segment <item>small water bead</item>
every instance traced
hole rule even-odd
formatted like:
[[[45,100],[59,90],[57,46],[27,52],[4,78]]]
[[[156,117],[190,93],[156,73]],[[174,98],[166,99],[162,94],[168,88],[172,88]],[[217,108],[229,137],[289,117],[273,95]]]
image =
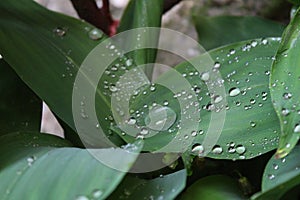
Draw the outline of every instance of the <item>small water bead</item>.
[[[89,198],[85,196],[81,195],[79,196],[77,196],[75,200],[89,200]]]
[[[259,43],[255,40],[254,39],[251,43],[252,48],[253,47],[256,47],[258,44]]]
[[[250,126],[254,128],[256,125],[256,123],[252,121],[250,122]]]
[[[221,66],[222,65],[218,62],[215,62],[214,67],[213,65],[213,69],[218,70]]]
[[[242,154],[245,153],[246,149],[243,145],[237,145],[236,147],[236,151],[238,154]]]
[[[147,135],[149,132],[149,130],[145,128],[142,128],[140,134],[143,135]]]
[[[210,76],[209,72],[206,72],[202,73],[200,77],[202,81],[208,81],[210,77]]]
[[[65,28],[58,27],[54,29],[53,28],[53,33],[60,37],[62,37],[66,35],[67,31],[67,29]]]
[[[263,45],[267,45],[268,44],[268,40],[266,39],[262,39],[261,42]]]
[[[4,58],[3,57],[0,53],[0,60]]]
[[[275,175],[271,174],[268,174],[267,176],[269,180],[271,180],[275,179]]]
[[[239,88],[234,87],[230,89],[229,92],[229,96],[234,97],[240,94],[241,92]]]
[[[194,90],[196,94],[199,94],[201,92],[201,88],[197,87],[195,87]]]
[[[197,136],[197,131],[193,131],[190,133],[192,134],[190,135],[194,137]]]
[[[128,119],[127,124],[132,125],[136,124],[137,121],[136,120],[134,117],[132,117]]]
[[[195,144],[192,148],[192,152],[195,153],[197,153],[199,155],[203,153],[204,151],[204,147],[200,144]]]
[[[30,156],[32,157],[28,157],[27,160],[28,166],[31,166],[34,162],[36,159],[34,156]]]
[[[91,30],[88,34],[89,38],[93,40],[98,40],[102,38],[103,36],[103,31],[102,33],[99,29],[95,28]]]
[[[281,112],[283,116],[288,116],[290,114],[290,110],[285,108],[284,109],[283,107]]]
[[[233,55],[237,52],[233,49],[230,49],[229,53],[232,55]]]
[[[300,133],[300,124],[296,124],[294,130],[295,133]]]
[[[152,85],[151,87],[150,85],[150,91],[155,91],[156,89],[156,87]]]
[[[215,104],[216,103],[220,103],[223,99],[223,97],[218,95],[217,95],[213,98]]]
[[[132,66],[133,62],[133,60],[132,59],[128,59],[128,61],[127,59],[125,63],[126,65],[128,67]]]
[[[157,105],[150,109],[149,113],[146,117],[145,119],[145,123],[147,127],[153,130],[162,131],[168,130],[175,122],[177,117],[176,113],[170,108],[171,107]]]
[[[221,154],[223,151],[222,147],[218,145],[217,145],[213,147],[212,152],[212,153],[217,154]]]
[[[278,164],[273,164],[273,168],[274,170],[278,170],[279,166]]]
[[[256,100],[255,99],[251,99],[250,102],[251,104],[255,104],[256,102]]]
[[[112,83],[109,87],[109,90],[112,92],[117,92],[118,90],[118,88],[113,84]]]
[[[103,193],[104,192],[98,189],[94,190],[92,193],[92,197],[97,199],[101,197]]]
[[[228,152],[231,153],[231,154],[236,152],[236,149],[234,147],[230,146],[228,149]]]
[[[292,94],[290,93],[284,93],[283,96],[284,99],[287,100],[292,98]]]

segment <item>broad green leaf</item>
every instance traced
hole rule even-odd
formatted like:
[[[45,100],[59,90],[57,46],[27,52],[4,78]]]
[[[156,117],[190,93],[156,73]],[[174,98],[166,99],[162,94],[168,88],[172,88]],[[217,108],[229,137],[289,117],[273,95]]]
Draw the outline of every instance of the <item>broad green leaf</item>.
[[[0,59],[0,95],[1,93],[0,102],[0,111],[1,115],[0,122],[0,134],[9,132],[22,131],[40,131],[41,118],[42,106],[41,101],[24,83],[3,59]]]
[[[227,16],[207,17],[195,15],[194,17],[194,21],[198,35],[198,40],[203,47],[208,50],[214,48],[231,43],[246,40],[265,37],[280,37],[285,27],[282,24],[258,17],[252,16],[244,16],[240,17],[236,16]]]
[[[177,172],[157,178],[149,180],[137,178],[132,176],[126,176],[116,190],[112,194],[108,199],[114,200],[117,199],[128,199],[132,200],[149,199],[173,199],[184,189],[186,182],[186,170],[182,170]]]
[[[262,191],[259,193],[254,195],[251,199],[282,199],[282,196],[286,194],[290,190],[296,186],[300,184],[300,162],[299,158],[300,150],[300,146],[296,146],[290,154],[284,158],[278,160],[275,155],[270,159],[265,169],[264,174],[262,180]]]
[[[80,65],[93,48],[106,38],[101,31],[82,21],[49,11],[30,0],[10,0],[0,2],[0,38],[4,38],[0,42],[1,53],[6,61],[11,65],[24,82],[42,99],[46,102],[54,113],[63,120],[76,131],[73,118],[72,105],[72,97],[75,78],[78,72]],[[109,98],[101,94],[97,93],[97,99],[95,107],[96,111],[101,111],[100,123],[106,134],[111,123],[101,116],[108,116],[111,112],[109,103]],[[101,64],[101,60],[98,60],[99,68],[105,68]],[[115,142],[120,144],[119,138],[115,138]],[[96,122],[91,122],[95,128],[96,130]],[[105,77],[109,81],[113,77]],[[80,109],[85,105],[76,106]],[[87,83],[90,77],[86,77]],[[110,136],[113,141],[114,136]],[[94,87],[91,83],[89,86]]]
[[[38,133],[17,133],[3,136],[0,139],[1,143],[0,148],[1,153],[0,157],[1,161],[0,168],[0,196],[2,200],[13,199],[49,200],[56,199],[60,199],[71,200],[83,198],[105,199],[117,186],[126,173],[118,171],[103,164],[86,149],[72,148],[67,141],[57,137]],[[121,154],[112,155],[112,152],[108,155],[112,161],[116,161],[125,170],[129,170],[138,155],[140,148],[138,145],[137,148],[130,153],[125,157]],[[94,149],[93,151],[99,153],[106,153],[106,149]]]
[[[157,79],[154,84],[142,91],[139,95],[132,99],[131,108],[133,112],[131,116],[136,121],[135,126],[144,127],[149,131],[143,136],[145,142],[144,151],[177,152],[184,148],[189,152],[196,155],[222,159],[247,159],[255,157],[277,148],[280,128],[278,119],[272,105],[268,87],[271,64],[279,44],[279,38],[270,38],[268,39],[259,39],[232,44],[209,52],[213,62],[205,66],[207,55],[205,54],[175,67],[176,72],[172,71],[167,72]],[[135,141],[135,136],[123,133],[116,128],[114,130],[120,134],[127,142]],[[212,88],[209,92],[207,88],[208,84]],[[215,92],[220,87],[221,91]],[[165,147],[174,147],[168,149]],[[218,130],[221,134],[217,134]]]
[[[279,145],[277,152],[277,157],[281,158],[287,155],[292,150],[299,140],[300,132],[300,93],[299,89],[300,85],[300,59],[299,55],[300,49],[300,10],[298,10],[291,22],[288,26],[283,35],[282,40],[272,67],[270,81],[270,88],[273,105],[279,118],[281,127],[281,133]]]
[[[227,176],[221,175],[215,175],[213,176],[209,176],[201,179],[196,182],[189,187],[188,188],[182,195],[180,199],[183,200],[197,199],[206,200],[212,200],[210,199],[219,200],[239,200],[246,199],[243,195],[242,191],[241,191],[237,182],[237,181]]]
[[[159,0],[150,0],[152,1],[144,0],[131,0],[126,8],[122,17],[120,23],[118,30],[119,33],[125,31],[138,28],[147,27],[161,27],[161,20],[163,12],[163,1]],[[148,43],[157,43],[158,41],[159,32],[153,34],[145,33],[141,30],[136,30],[140,32],[140,38],[136,38],[136,35],[134,34],[129,35],[125,40],[124,46],[135,46],[136,48],[140,47],[149,46]],[[136,65],[141,65],[149,63],[154,63],[156,58],[156,54],[157,50],[155,49],[138,49],[126,55],[133,59]],[[152,78],[152,73],[153,67],[147,66],[145,70],[149,77]]]

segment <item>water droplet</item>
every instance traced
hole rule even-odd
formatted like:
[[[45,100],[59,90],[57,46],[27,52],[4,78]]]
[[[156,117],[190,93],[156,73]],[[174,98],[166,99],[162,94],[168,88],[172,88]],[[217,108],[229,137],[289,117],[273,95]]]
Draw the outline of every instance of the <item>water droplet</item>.
[[[240,92],[241,92],[239,88],[234,87],[229,90],[229,95],[232,97],[234,97],[240,94]]]
[[[268,44],[268,40],[267,39],[263,39],[262,38],[261,43],[264,45]]]
[[[221,147],[218,145],[217,145],[213,147],[212,152],[212,153],[217,154],[221,154],[223,151],[222,147]]]
[[[223,100],[222,96],[217,95],[212,99],[214,99],[214,103],[219,103]]]
[[[112,92],[117,92],[118,90],[118,88],[113,84],[112,83],[109,87],[109,90]]]
[[[200,80],[207,81],[208,81],[210,77],[210,76],[209,72],[205,72],[203,73],[202,73],[200,78],[202,79]]]
[[[251,127],[255,127],[256,125],[256,123],[252,121],[250,123]]]
[[[162,131],[167,130],[173,125],[176,120],[177,116],[176,114],[170,107],[157,105],[151,109],[145,119],[145,123],[147,127],[153,130]]]
[[[0,60],[4,58],[3,57],[0,53]]]
[[[234,49],[230,49],[229,53],[232,55],[235,54],[236,51]]]
[[[231,153],[235,153],[236,151],[236,149],[232,146],[231,145],[228,149],[228,152]]]
[[[252,48],[253,47],[256,47],[258,43],[256,40],[253,40],[251,43]]]
[[[142,128],[140,134],[143,135],[147,135],[149,132],[150,131],[146,128]]]
[[[89,200],[89,198],[85,196],[81,195],[79,196],[77,196],[75,200]]]
[[[191,134],[193,137],[197,136],[197,131],[192,131]]]
[[[36,159],[34,156],[30,156],[32,157],[28,157],[27,160],[28,166],[31,166],[34,162]]]
[[[292,94],[290,93],[284,93],[283,96],[284,99],[287,100],[291,98],[292,98]]]
[[[246,148],[242,145],[237,145],[236,150],[237,153],[239,154],[243,154],[246,150]]]
[[[269,180],[273,180],[275,177],[276,176],[272,174],[268,174],[267,176]]]
[[[65,28],[58,27],[54,29],[53,28],[53,33],[60,37],[62,37],[66,35],[67,31],[67,29]]]
[[[222,66],[221,65],[219,62],[215,62],[213,69],[217,70],[218,69]]]
[[[275,164],[273,164],[273,169],[276,170],[279,168],[279,165]]]
[[[296,124],[295,128],[294,129],[295,134],[296,133],[300,133],[300,124]]]
[[[96,198],[100,198],[103,193],[101,190],[97,189],[92,192],[92,197],[98,199]]]
[[[150,89],[150,91],[155,91],[156,89],[156,87],[155,86],[151,86]]]
[[[196,94],[199,94],[201,92],[201,88],[197,87],[195,87],[194,90]]]
[[[90,39],[94,40],[98,40],[102,38],[103,36],[103,34],[99,29],[95,28],[91,30],[88,34]]]
[[[136,119],[133,117],[129,118],[129,120],[127,122],[127,124],[132,125],[136,124]]]
[[[192,152],[194,153],[198,153],[196,154],[201,155],[204,151],[204,147],[200,144],[195,144],[192,148]]]
[[[127,67],[130,67],[133,63],[132,59],[128,59],[128,61],[127,59],[125,63]]]
[[[282,115],[286,116],[290,114],[290,111],[288,109],[284,108],[282,110]]]

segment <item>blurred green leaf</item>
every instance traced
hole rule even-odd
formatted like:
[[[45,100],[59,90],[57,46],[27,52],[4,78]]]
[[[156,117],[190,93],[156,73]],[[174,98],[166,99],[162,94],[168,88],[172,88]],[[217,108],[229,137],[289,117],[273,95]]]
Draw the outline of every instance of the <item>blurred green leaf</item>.
[[[284,158],[280,159],[276,159],[275,155],[270,159],[265,169],[264,174],[262,178],[262,192],[255,194],[251,199],[275,199],[273,200],[279,199],[283,199],[283,195],[287,194],[291,189],[300,184],[300,162],[299,158],[300,150],[300,146],[296,146],[290,154]]]
[[[125,177],[121,183],[118,187],[108,199],[114,200],[117,199],[128,199],[132,200],[149,199],[173,199],[184,189],[186,182],[186,173],[185,169],[174,173],[150,180],[141,179],[129,175]]]
[[[238,182],[228,176],[220,175],[216,175],[212,176],[209,176],[201,179],[196,182],[189,187],[188,187],[186,191],[185,190],[180,198],[182,200],[198,199],[205,200],[212,200],[210,199],[219,200],[239,200],[246,199],[243,195],[243,194],[239,188]]]
[[[0,134],[10,132],[21,131],[40,131],[41,118],[42,110],[42,102],[24,83],[3,59],[0,59],[0,91],[1,95],[0,100],[0,111],[1,115],[0,122]]]
[[[11,199],[16,199],[47,200],[58,199],[73,200],[80,197],[84,198],[105,199],[117,186],[122,179],[125,173],[109,167],[101,163],[90,151],[100,155],[109,157],[112,162],[118,163],[118,166],[123,166],[122,170],[129,170],[137,157],[141,147],[139,146],[128,153],[124,156],[123,154],[114,154],[113,150],[101,149],[88,150],[86,149],[70,148],[70,143],[58,137],[39,133],[16,133],[2,136],[0,139],[1,143],[0,148],[1,153],[0,157],[1,161],[0,168],[1,168],[0,177],[0,195],[2,200]]]
[[[260,155],[276,148],[278,144],[278,137],[280,130],[279,122],[272,104],[268,88],[270,69],[279,44],[279,38],[270,38],[268,39],[259,39],[232,44],[209,52],[211,60],[204,54],[187,62],[178,65],[175,72],[170,70],[157,79],[154,84],[141,91],[139,95],[132,99],[131,110],[135,111],[131,115],[136,121],[135,126],[144,127],[150,132],[144,136],[144,151],[177,152],[188,147],[187,151],[195,155],[204,156],[208,153],[208,157],[223,159],[249,159]],[[134,135],[124,134],[116,128],[115,129],[126,142],[136,141]],[[158,126],[163,122],[164,127]],[[217,131],[221,132],[219,136]]]
[[[287,155],[292,150],[299,140],[300,132],[300,94],[299,90],[300,84],[300,59],[299,55],[300,49],[300,25],[299,27],[300,19],[300,11],[299,9],[285,31],[283,35],[281,44],[276,55],[276,57],[272,67],[270,82],[270,88],[273,105],[280,120],[281,129],[281,133],[279,145],[277,152],[277,157],[281,158]]]
[[[119,33],[128,30],[146,27],[161,27],[161,20],[163,12],[163,6],[164,2],[160,0],[131,0],[128,5],[123,14],[118,30]],[[139,46],[143,47],[148,45],[149,42],[153,43],[157,43],[159,36],[159,32],[153,34],[153,31],[151,34],[143,32],[143,29],[139,29],[140,33],[141,38],[136,38],[136,35],[131,34],[125,40],[124,46],[132,46],[138,48]],[[128,57],[132,58],[137,66],[149,63],[155,63],[157,49],[139,49],[127,54]],[[147,75],[151,78],[152,76],[153,66],[147,66],[145,69]]]
[[[287,0],[290,2],[296,5],[300,5],[300,0]]]
[[[235,42],[252,39],[266,37],[280,37],[285,27],[282,24],[258,17],[252,16],[244,16],[240,17],[236,16],[227,16],[207,17],[195,15],[194,17],[194,21],[198,35],[198,40],[203,47],[208,50],[224,45]]]
[[[21,78],[41,99],[45,101],[50,108],[55,114],[69,125],[72,129],[76,131],[73,118],[72,105],[72,97],[75,78],[78,73],[79,68],[86,57],[103,39],[107,38],[101,31],[82,21],[47,10],[31,0],[10,0],[10,1],[0,1],[0,37],[5,38],[0,41],[1,52],[4,58],[17,73]],[[107,116],[111,115],[109,96],[97,93],[96,98],[95,109],[102,112],[99,118],[100,123],[103,128],[105,133],[108,133],[108,128],[111,124],[102,116]],[[123,142],[116,136],[111,134],[110,138],[119,145]],[[89,87],[96,87],[88,81],[90,81],[89,77],[85,77]],[[101,60],[96,61],[101,69],[107,66],[101,66]],[[114,80],[113,77],[105,77],[107,81]],[[96,122],[91,122],[95,128],[96,130]]]

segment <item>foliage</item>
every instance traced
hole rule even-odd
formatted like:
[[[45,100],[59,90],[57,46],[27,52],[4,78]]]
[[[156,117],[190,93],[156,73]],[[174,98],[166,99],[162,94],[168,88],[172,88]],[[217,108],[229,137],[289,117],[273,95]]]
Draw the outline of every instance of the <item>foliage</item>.
[[[131,0],[128,5],[119,23],[111,18],[108,8],[108,1],[103,0],[103,9],[95,8],[96,4],[92,0],[85,4],[80,0],[71,1],[79,11],[81,17],[93,22],[92,16],[103,16],[104,22],[98,21],[93,24],[50,11],[30,0],[1,0],[0,5],[0,74],[1,78],[0,119],[0,199],[75,199],[79,200],[94,199],[284,199],[297,199],[299,195],[299,162],[300,104],[299,31],[300,9],[296,10],[288,26],[262,18],[251,16],[228,16],[208,17],[196,12],[192,14],[200,43],[209,51],[182,62],[150,83],[157,52],[159,44],[159,32],[150,32],[146,27],[161,27],[162,14],[173,5],[172,1],[148,0]],[[40,133],[41,105],[43,101],[47,103],[64,128],[65,138]],[[122,88],[125,92],[118,102],[126,101],[128,105],[128,113],[121,114],[116,95]],[[121,41],[114,40],[113,33],[121,34],[136,28],[143,36],[131,34]],[[194,49],[182,49],[180,42],[172,37],[164,39],[184,53]],[[97,48],[104,44],[105,52],[90,62],[86,59],[90,54],[102,52]],[[124,115],[131,128],[125,133],[120,120]],[[116,55],[116,59],[106,66],[106,58]],[[89,9],[102,14],[84,15]],[[78,76],[82,77],[85,86],[78,85]],[[97,77],[97,69],[102,70],[104,75]],[[135,49],[130,52],[121,52],[127,48]],[[89,96],[87,91],[95,91],[94,96]],[[74,93],[79,94],[80,99],[74,99]],[[160,168],[151,169],[159,162]],[[133,96],[128,96],[131,90],[135,92]],[[127,77],[128,71],[134,75]],[[297,5],[299,1],[290,1]],[[96,118],[91,115],[94,110]],[[149,66],[138,67],[145,64]]]

